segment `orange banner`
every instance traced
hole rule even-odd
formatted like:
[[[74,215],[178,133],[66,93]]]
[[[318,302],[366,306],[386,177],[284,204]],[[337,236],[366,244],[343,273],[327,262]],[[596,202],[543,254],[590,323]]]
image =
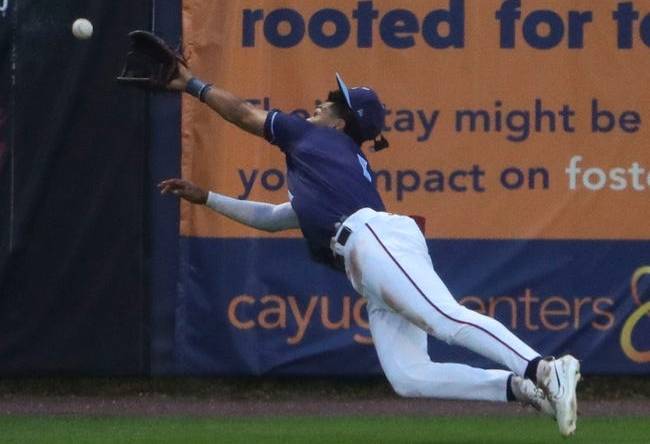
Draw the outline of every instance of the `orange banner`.
[[[650,1],[514,0],[349,1],[337,0],[281,1],[244,0],[234,1],[185,0],[183,8],[184,45],[191,69],[199,77],[265,107],[307,113],[336,86],[334,72],[340,72],[350,86],[372,86],[387,108],[385,135],[391,142],[390,149],[369,156],[380,191],[390,212],[425,215],[428,237],[470,239],[650,239],[650,160],[646,117],[650,96],[645,74],[650,71]],[[241,198],[278,203],[287,201],[283,154],[275,147],[232,126],[194,98],[183,97],[183,176],[214,191]],[[207,237],[254,237],[271,236],[227,220],[202,207],[182,206],[181,230],[184,235]],[[272,236],[299,236],[298,230]]]

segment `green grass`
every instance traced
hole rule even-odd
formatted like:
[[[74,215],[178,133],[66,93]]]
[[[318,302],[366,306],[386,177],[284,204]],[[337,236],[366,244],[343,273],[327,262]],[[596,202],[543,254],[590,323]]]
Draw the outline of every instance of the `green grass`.
[[[549,418],[535,417],[431,418],[417,417],[321,418],[307,417],[254,419],[238,418],[204,419],[164,418],[121,418],[1,416],[0,421],[0,444],[19,444],[136,443],[249,443],[305,443],[309,444],[328,443],[344,444],[383,443],[492,443],[496,444],[525,443],[591,443],[648,443],[650,435],[650,421],[646,418],[585,418],[580,420],[577,435],[567,440],[560,437],[553,422]]]

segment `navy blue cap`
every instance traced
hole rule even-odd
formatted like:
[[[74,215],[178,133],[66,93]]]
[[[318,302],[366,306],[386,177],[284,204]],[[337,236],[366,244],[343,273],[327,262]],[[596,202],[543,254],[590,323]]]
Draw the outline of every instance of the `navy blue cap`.
[[[360,129],[362,137],[366,140],[374,140],[380,135],[385,123],[385,110],[376,93],[371,89],[367,87],[362,87],[348,88],[339,74],[336,72],[336,78],[339,88],[345,99],[349,108],[352,110]],[[388,146],[387,142],[382,136],[381,141],[376,143],[375,150],[379,150]]]

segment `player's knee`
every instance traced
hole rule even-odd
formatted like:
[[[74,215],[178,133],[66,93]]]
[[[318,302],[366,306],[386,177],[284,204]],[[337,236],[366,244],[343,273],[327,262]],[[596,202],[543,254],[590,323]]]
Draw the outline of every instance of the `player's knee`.
[[[394,378],[388,377],[388,379],[394,392],[401,397],[415,397],[414,393],[413,388],[409,381],[404,378],[396,378],[394,374],[393,377]]]
[[[384,373],[390,384],[395,393],[401,396],[405,396],[406,385],[403,383],[404,375],[398,363],[394,363],[388,364],[382,361],[382,366]]]
[[[436,322],[436,327],[434,331],[434,336],[438,339],[450,345],[454,345],[467,327],[466,321],[473,311],[472,311],[459,304],[447,306],[445,312],[446,316],[438,322]]]
[[[437,339],[446,343],[451,344],[461,325],[459,325],[449,320],[445,318],[443,322],[437,322],[433,331],[433,336]]]
[[[397,383],[399,384],[391,384],[392,387],[394,391],[398,396],[403,397],[414,397],[412,389],[408,385]]]
[[[384,369],[387,378],[390,383],[392,388],[396,394],[402,397],[419,397],[423,395],[419,387],[418,379],[414,377],[413,371],[416,369],[412,366],[403,367],[395,364],[391,369]]]

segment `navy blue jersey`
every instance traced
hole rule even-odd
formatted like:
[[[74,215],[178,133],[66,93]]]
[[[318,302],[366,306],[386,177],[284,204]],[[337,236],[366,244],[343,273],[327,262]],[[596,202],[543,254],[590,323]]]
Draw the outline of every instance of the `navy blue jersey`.
[[[284,152],[286,158],[287,180],[292,206],[297,215],[302,232],[308,243],[313,257],[322,262],[330,263],[332,256],[330,248],[330,239],[334,234],[334,224],[362,208],[371,208],[377,211],[384,211],[385,207],[375,187],[374,175],[360,147],[348,135],[334,129],[319,127],[299,117],[273,110],[268,114],[265,124],[265,138]]]

